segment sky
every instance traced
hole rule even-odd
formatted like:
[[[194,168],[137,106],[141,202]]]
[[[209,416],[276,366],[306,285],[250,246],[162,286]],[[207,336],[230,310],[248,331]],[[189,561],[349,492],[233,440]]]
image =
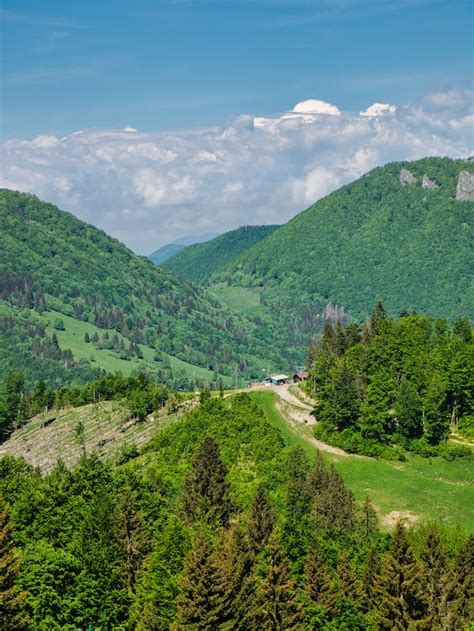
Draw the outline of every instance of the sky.
[[[142,255],[184,234],[221,231],[252,223],[281,223],[332,190],[384,162],[433,155],[467,156],[474,152],[472,82],[473,61],[472,2],[461,0],[154,0],[75,0],[3,0],[1,7],[1,185],[34,193],[102,228]]]

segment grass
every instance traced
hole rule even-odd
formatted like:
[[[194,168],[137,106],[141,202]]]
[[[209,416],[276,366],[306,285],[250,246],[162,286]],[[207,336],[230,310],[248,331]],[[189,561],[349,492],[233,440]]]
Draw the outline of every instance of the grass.
[[[260,298],[261,288],[251,288],[232,286],[228,286],[227,283],[219,283],[211,286],[210,289],[218,298],[230,308],[238,312],[249,315],[264,315],[264,311],[260,308]]]
[[[154,350],[148,346],[140,345],[143,355],[143,359],[136,358],[129,360],[120,359],[116,354],[107,349],[98,349],[91,343],[87,343],[83,340],[86,332],[91,337],[96,333],[101,337],[106,330],[97,327],[90,323],[79,320],[55,311],[47,311],[43,315],[49,336],[55,333],[61,348],[71,350],[76,360],[85,359],[89,361],[94,365],[109,372],[120,372],[125,375],[129,375],[136,370],[157,370],[160,366],[154,359]],[[188,377],[204,381],[213,381],[214,373],[208,369],[188,363],[176,357],[165,354],[169,361],[169,365],[174,373],[184,371]],[[60,319],[64,322],[65,331],[54,329],[55,319]],[[117,335],[120,340],[124,340],[128,346],[129,340],[114,330],[108,330],[110,336]],[[221,376],[225,386],[231,386],[234,378],[227,376]]]
[[[471,460],[459,459],[450,462],[440,457],[428,459],[413,455],[409,456],[407,461],[402,463],[352,456],[338,456],[322,452],[324,459],[329,462],[333,462],[354,494],[357,500],[362,500],[368,495],[373,502],[382,520],[382,524],[389,528],[399,513],[415,519],[430,520],[439,520],[450,525],[461,525],[471,532],[474,532],[474,468]],[[300,429],[288,424],[275,407],[277,396],[271,391],[253,392],[251,395],[264,412],[269,422],[280,430],[287,445],[301,446],[312,459],[316,455],[316,449],[310,441],[312,430],[303,424]]]

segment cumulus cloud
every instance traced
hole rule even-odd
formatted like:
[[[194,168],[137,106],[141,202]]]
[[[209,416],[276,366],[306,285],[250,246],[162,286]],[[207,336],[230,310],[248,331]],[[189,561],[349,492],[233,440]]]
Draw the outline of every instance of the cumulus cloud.
[[[472,96],[456,90],[427,96],[418,104],[398,105],[375,103],[358,113],[344,112],[334,105],[313,99],[301,102],[287,112],[271,117],[240,116],[228,126],[168,132],[142,132],[130,126],[120,130],[81,130],[62,138],[43,134],[31,140],[10,139],[2,144],[3,165],[0,185],[33,193],[102,228],[140,253],[148,253],[160,245],[186,234],[224,231],[244,224],[281,223],[318,199],[376,166],[393,160],[418,158],[428,155],[466,156],[473,154],[472,131],[473,116]]]
[[[374,103],[365,110],[362,111],[358,114],[363,117],[372,117],[381,116],[389,114],[394,114],[397,108],[396,105],[390,104],[378,103]]]
[[[296,113],[307,114],[322,114],[334,116],[341,116],[341,112],[337,106],[331,104],[324,101],[313,99],[309,99],[298,103],[295,105],[292,111]]]

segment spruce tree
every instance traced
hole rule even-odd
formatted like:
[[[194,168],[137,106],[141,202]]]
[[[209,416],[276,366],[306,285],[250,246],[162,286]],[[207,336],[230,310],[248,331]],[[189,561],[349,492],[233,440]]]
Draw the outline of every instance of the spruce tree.
[[[281,631],[300,630],[304,629],[304,616],[300,605],[297,599],[297,591],[295,581],[291,578],[289,564],[279,536],[276,532],[272,532],[266,547],[266,569],[264,577],[258,582],[254,609],[252,613],[253,621],[250,627],[264,631]]]
[[[327,478],[326,484],[316,499],[315,511],[315,515],[317,522],[327,529],[341,529],[350,530],[354,528],[355,522],[355,503],[353,495],[351,491],[347,489],[341,477],[332,465]]]
[[[27,627],[28,616],[26,610],[26,593],[20,590],[16,584],[16,580],[18,576],[20,568],[20,560],[12,542],[12,527],[7,508],[0,494],[0,626],[2,631],[19,630]]]
[[[337,592],[335,587],[335,583],[327,568],[324,557],[318,545],[314,543],[308,554],[304,572],[306,585],[305,590],[312,602],[321,606],[325,614],[329,617],[333,616],[337,596]]]
[[[257,555],[266,544],[274,526],[276,517],[275,511],[268,498],[263,485],[260,485],[253,502],[247,530],[250,547],[255,554]]]
[[[212,520],[216,519],[219,524],[226,527],[235,508],[231,498],[229,486],[226,478],[228,470],[220,457],[219,447],[217,443],[212,437],[206,436],[203,441],[196,456],[193,461],[192,470],[186,479],[183,497],[183,503],[184,515],[188,522],[193,523],[196,519],[201,518]]]
[[[453,577],[448,587],[450,591],[450,601],[448,604],[448,613],[445,623],[445,628],[451,631],[455,631],[465,628],[474,618],[474,535],[470,535],[464,546],[462,546],[456,559],[454,570]]]
[[[425,579],[423,569],[415,558],[410,546],[406,531],[402,524],[398,523],[392,536],[390,551],[382,560],[380,573],[374,587],[374,593],[376,605],[376,620],[380,631],[405,631],[409,629],[429,629],[429,618]]]
[[[216,562],[219,572],[219,588],[215,603],[216,608],[222,621],[219,628],[223,631],[246,631],[251,623],[251,613],[254,605],[255,591],[255,583],[254,570],[256,557],[254,552],[250,547],[247,533],[237,524],[223,531],[217,546],[216,557]]]
[[[118,527],[118,539],[122,554],[123,562],[122,573],[123,571],[124,580],[129,592],[133,592],[145,557],[147,552],[147,548],[142,517],[135,507],[133,496],[130,489],[126,489],[120,501],[117,517]]]
[[[377,531],[378,527],[378,521],[376,512],[371,502],[369,497],[366,497],[363,504],[358,522],[358,529],[360,534],[364,541],[366,541]]]
[[[362,607],[364,600],[364,591],[362,582],[359,577],[349,556],[346,551],[343,551],[337,568],[338,582],[338,590],[340,594],[351,601],[357,608]]]
[[[225,619],[225,611],[223,611],[223,604],[222,571],[217,562],[213,547],[207,536],[199,534],[193,548],[187,558],[181,579],[181,593],[178,599],[178,629],[191,629],[195,631],[207,631],[218,628]]]

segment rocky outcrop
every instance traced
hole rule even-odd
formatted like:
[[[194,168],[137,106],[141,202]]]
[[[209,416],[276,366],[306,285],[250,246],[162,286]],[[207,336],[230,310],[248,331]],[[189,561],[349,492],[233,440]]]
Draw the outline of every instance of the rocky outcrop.
[[[400,173],[400,177],[399,178],[402,185],[415,183],[416,182],[416,178],[410,171],[406,169],[402,169]]]
[[[474,174],[467,171],[460,171],[456,191],[456,199],[462,201],[474,201]]]
[[[423,176],[422,183],[422,187],[426,189],[434,189],[439,188],[439,186],[435,180],[431,180],[426,174]]]

